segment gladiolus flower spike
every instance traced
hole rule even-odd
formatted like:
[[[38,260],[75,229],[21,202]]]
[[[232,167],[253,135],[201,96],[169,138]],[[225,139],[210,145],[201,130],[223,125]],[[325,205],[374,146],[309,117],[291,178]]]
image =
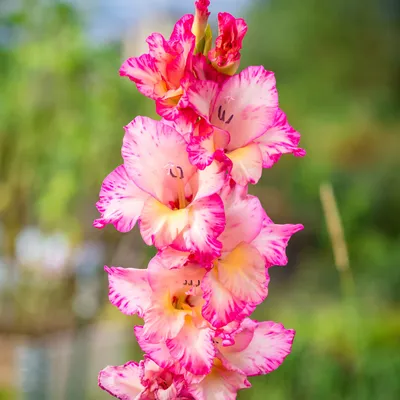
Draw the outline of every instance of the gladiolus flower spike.
[[[122,148],[123,163],[106,177],[101,187],[99,200],[96,205],[100,215],[93,225],[100,229],[111,223],[120,232],[129,232],[137,223],[145,243],[156,247],[157,253],[145,269],[114,267],[104,267],[109,279],[109,301],[126,315],[138,315],[144,322],[133,329],[145,356],[139,363],[132,361],[120,366],[108,366],[99,373],[99,386],[116,398],[125,400],[164,399],[227,400],[236,399],[238,390],[250,387],[248,377],[266,374],[278,368],[291,350],[295,331],[271,321],[260,322],[250,319],[250,315],[268,296],[269,267],[287,265],[286,247],[292,235],[304,227],[300,224],[275,224],[268,216],[257,197],[248,194],[248,184],[257,184],[264,168],[270,168],[286,153],[304,157],[305,151],[299,147],[300,134],[289,125],[286,115],[278,106],[278,96],[274,74],[260,66],[251,66],[236,74],[240,61],[240,52],[247,29],[245,21],[223,12],[218,15],[218,33],[215,46],[211,51],[211,30],[208,24],[210,0],[196,0],[194,15],[185,15],[176,23],[169,39],[156,32],[148,37],[149,53],[125,60],[119,73],[134,82],[141,93],[154,100],[160,120],[138,117],[126,125]]]

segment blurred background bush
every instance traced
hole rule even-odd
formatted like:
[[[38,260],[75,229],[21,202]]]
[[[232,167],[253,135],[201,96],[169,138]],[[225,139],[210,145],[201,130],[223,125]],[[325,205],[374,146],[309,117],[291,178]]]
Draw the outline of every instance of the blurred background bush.
[[[269,375],[252,379],[254,388],[240,394],[239,399],[363,399],[387,400],[400,398],[400,155],[400,6],[395,0],[301,0],[230,1],[214,0],[212,7],[214,25],[217,11],[228,11],[246,19],[250,27],[244,43],[242,66],[262,64],[276,73],[281,106],[287,112],[291,124],[302,133],[302,145],[308,151],[305,159],[284,156],[271,170],[265,170],[260,184],[250,190],[259,196],[270,217],[277,223],[303,223],[306,230],[294,236],[289,246],[289,266],[271,270],[272,282],[268,299],[255,313],[256,319],[272,319],[298,331],[292,353],[280,369]],[[145,266],[152,253],[144,247],[137,231],[122,235],[111,227],[99,232],[90,225],[97,214],[94,206],[103,177],[121,162],[120,151],[124,125],[139,114],[155,116],[153,104],[139,95],[132,83],[117,76],[122,59],[145,52],[144,38],[153,31],[169,32],[175,20],[185,12],[192,12],[192,0],[100,1],[1,0],[0,11],[0,400],[105,399],[109,397],[97,388],[96,373],[107,364],[119,364],[142,357],[132,335],[132,326],[140,321],[123,316],[107,302],[107,284],[102,267],[105,263],[130,267]],[[344,227],[351,273],[342,273],[335,264],[319,190],[325,181],[332,185]]]

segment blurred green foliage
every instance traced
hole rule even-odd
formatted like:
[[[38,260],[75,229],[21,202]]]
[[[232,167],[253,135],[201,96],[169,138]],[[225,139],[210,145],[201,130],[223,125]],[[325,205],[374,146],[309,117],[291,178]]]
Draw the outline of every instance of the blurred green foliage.
[[[286,156],[272,169],[264,172],[261,184],[251,190],[259,196],[272,219],[279,223],[302,222],[306,229],[294,237],[289,247],[289,267],[271,270],[272,281],[269,298],[255,314],[256,318],[278,320],[297,331],[293,352],[279,370],[270,375],[252,379],[255,388],[239,394],[241,399],[305,400],[322,399],[373,399],[386,400],[400,398],[400,318],[399,314],[400,256],[400,135],[400,50],[400,10],[395,2],[374,0],[357,1],[271,0],[254,2],[248,13],[249,31],[244,43],[242,66],[262,64],[276,73],[281,106],[288,115],[292,125],[302,133],[302,145],[308,153],[304,160]],[[1,16],[0,25],[6,39],[0,42],[0,216],[6,231],[5,252],[12,255],[15,235],[25,225],[35,223],[46,229],[63,229],[77,241],[90,226],[101,181],[120,161],[122,127],[137,115],[154,113],[153,105],[139,96],[131,83],[117,77],[122,55],[120,42],[94,46],[84,33],[82,17],[70,6],[60,3],[45,5],[36,1],[26,1],[22,10]],[[356,292],[349,298],[343,298],[319,199],[319,186],[324,181],[332,182],[343,221]],[[99,396],[93,381],[94,399]]]

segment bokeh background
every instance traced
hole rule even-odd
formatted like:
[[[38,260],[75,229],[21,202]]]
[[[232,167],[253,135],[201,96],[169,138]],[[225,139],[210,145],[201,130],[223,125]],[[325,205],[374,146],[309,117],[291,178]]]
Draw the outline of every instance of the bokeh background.
[[[291,124],[302,133],[302,145],[308,152],[304,160],[285,155],[271,170],[265,170],[260,184],[250,190],[259,196],[270,217],[277,223],[303,223],[306,228],[290,241],[288,267],[273,269],[269,297],[254,315],[258,319],[272,319],[298,331],[292,352],[280,369],[268,375],[251,379],[254,388],[239,394],[239,399],[304,400],[336,399],[385,400],[400,399],[400,6],[395,0],[268,0],[216,1],[212,1],[214,32],[217,11],[228,11],[246,19],[250,27],[245,40],[241,67],[260,64],[276,72],[281,106],[287,113]],[[123,316],[108,303],[104,264],[143,268],[153,253],[144,247],[137,230],[123,235],[109,227],[99,232],[90,225],[97,214],[94,206],[103,177],[121,162],[120,150],[124,126],[138,114],[155,116],[153,103],[140,96],[131,82],[118,76],[118,70],[123,59],[145,52],[144,38],[154,30],[169,34],[174,21],[192,9],[192,1],[154,0],[76,0],[67,2],[44,0],[1,0],[0,13],[0,400],[89,400],[110,398],[97,387],[97,372],[108,364],[119,364],[142,357],[131,330],[140,320]],[[321,205],[321,185],[332,187],[342,222],[349,263],[334,260],[334,247],[345,248],[328,234],[326,219],[338,222],[328,196],[328,212]]]

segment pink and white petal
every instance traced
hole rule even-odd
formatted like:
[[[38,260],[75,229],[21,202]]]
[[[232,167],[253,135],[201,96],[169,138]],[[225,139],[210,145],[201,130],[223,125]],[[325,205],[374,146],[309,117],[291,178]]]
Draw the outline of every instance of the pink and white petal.
[[[173,121],[179,116],[180,112],[179,104],[181,99],[181,95],[180,94],[175,97],[166,97],[161,99],[157,99],[155,104],[156,106],[156,110],[157,114],[161,116],[165,120],[169,120]]]
[[[219,280],[217,270],[214,268],[206,274],[202,282],[201,286],[203,290],[203,296],[205,300],[205,303],[202,308],[202,316],[216,328],[220,328],[228,324],[237,319],[237,317],[245,306],[246,302],[242,300],[235,298],[230,291],[223,286]]]
[[[167,73],[166,71],[166,67],[169,63],[173,61],[174,57],[174,52],[170,45],[160,33],[153,33],[145,40],[148,44],[149,48],[149,53],[151,57],[152,57],[157,68],[163,77],[166,77]]]
[[[251,387],[250,383],[247,379],[245,375],[235,371],[230,371],[221,366],[213,366],[211,372],[202,380],[198,383],[192,384],[188,388],[195,400],[236,400],[238,390]]]
[[[190,139],[190,136],[195,129],[196,123],[198,116],[192,109],[186,108],[188,109],[180,110],[177,116],[174,120],[162,119],[163,123],[170,126],[183,136],[188,143]]]
[[[169,40],[171,42],[179,42],[183,49],[183,54],[187,57],[193,53],[195,44],[195,37],[191,30],[192,28],[194,17],[192,14],[186,14],[179,19],[175,24]]]
[[[287,264],[288,260],[286,253],[286,248],[291,237],[295,233],[303,229],[303,225],[299,224],[285,224],[283,225],[275,224],[267,217],[263,222],[262,228],[258,236],[253,240],[252,245],[257,248],[259,252],[263,255],[270,266],[276,265],[283,266]]]
[[[118,167],[106,177],[101,187],[99,200],[96,204],[97,209],[101,213],[101,217],[94,221],[95,228],[102,228],[107,224],[113,224],[118,231],[123,232],[128,232],[133,228],[137,221],[143,208],[144,203],[149,195],[136,186],[126,173],[125,167],[122,165]]]
[[[214,159],[214,151],[215,153],[214,145],[213,136],[211,132],[210,134],[202,136],[195,136],[191,137],[190,142],[187,147],[187,151],[188,153],[190,162],[197,167],[202,170],[212,163]]]
[[[238,299],[247,303],[254,304],[259,304],[267,297],[268,291],[268,284],[269,280],[267,276],[264,259],[257,249],[252,245],[245,243],[241,243],[231,252],[218,262],[218,276],[220,283]]]
[[[167,369],[161,368],[146,355],[145,355],[144,360],[140,362],[140,367],[142,367],[142,373],[141,382],[146,389],[141,396],[141,400],[155,399],[160,400],[173,400],[182,398],[181,396],[185,389],[186,383],[182,368],[178,366],[174,360],[174,365]]]
[[[295,330],[286,330],[282,324],[271,321],[260,322],[254,332],[253,338],[247,347],[243,349],[237,349],[235,345],[225,347],[221,350],[224,358],[224,364],[228,364],[232,367],[237,369],[249,376],[255,376],[269,373],[278,368],[282,363],[288,354],[290,354],[295,333]]]
[[[163,250],[159,251],[156,256],[164,267],[168,269],[174,269],[183,267],[187,263],[191,257],[192,253],[190,252],[185,252],[174,249],[170,247],[168,247]]]
[[[257,236],[260,233],[265,213],[258,198],[254,196],[247,195],[247,191],[243,191],[243,187],[239,185],[235,185],[223,199],[225,207],[226,225],[224,232],[220,235],[219,239],[222,243],[223,247],[223,252],[231,251],[241,242],[251,243]],[[224,195],[228,192],[224,190]]]
[[[238,185],[244,186],[249,183],[256,184],[262,176],[262,154],[257,144],[253,143],[246,146],[232,151],[227,154],[233,165],[231,173],[232,178]]]
[[[223,366],[229,370],[236,371],[243,373],[241,369],[230,363],[224,356],[225,353],[230,352],[238,353],[246,349],[250,344],[254,336],[254,332],[258,325],[258,321],[254,321],[249,318],[246,318],[240,322],[238,327],[230,334],[226,334],[226,337],[231,340],[224,343],[219,343],[217,346],[217,353],[216,357],[222,362]],[[224,332],[222,331],[222,337]]]
[[[166,92],[166,87],[160,72],[155,63],[153,58],[148,54],[145,54],[139,57],[127,59],[122,65],[119,72],[120,76],[127,76],[131,81],[135,82],[138,89],[142,94],[154,100],[162,96]]]
[[[185,185],[197,169],[190,164],[186,150],[187,143],[182,136],[172,128],[161,121],[156,121],[146,117],[137,117],[125,127],[125,134],[122,149],[122,154],[127,172],[130,177],[138,187],[156,198],[164,204],[177,199],[177,193],[178,189],[181,184]],[[180,178],[174,177],[175,176],[179,171]]]
[[[160,368],[170,368],[174,365],[176,361],[172,358],[168,349],[165,342],[152,343],[147,339],[143,333],[143,326],[135,326],[134,331],[139,345],[143,351],[146,355],[148,357],[157,364]]]
[[[174,384],[171,384],[168,388],[164,389],[163,389],[162,385],[157,388],[156,395],[155,399],[160,400],[173,400],[182,398],[178,396],[178,392],[177,389]],[[147,400],[150,398],[147,396],[140,399],[143,400]]]
[[[190,221],[189,227],[187,227],[172,245],[173,248],[183,251],[193,251],[197,253],[198,259],[202,262],[206,259],[219,257],[222,246],[217,239],[224,229],[225,225],[225,215],[222,200],[216,193],[211,196],[205,197],[192,203],[189,207],[190,213],[189,215]]]
[[[139,226],[142,237],[146,244],[156,246],[157,249],[162,249],[172,244],[177,237],[189,223],[189,213],[188,208],[171,210],[171,209],[154,198],[150,197],[145,203],[141,215]]]
[[[198,80],[191,85],[186,92],[186,96],[189,106],[202,117],[209,121],[214,105],[219,88],[218,83],[212,81]],[[219,125],[213,124],[217,126]],[[226,130],[228,129],[222,128]]]
[[[186,70],[191,70],[191,61],[194,50],[195,42],[195,37],[191,30],[193,23],[194,15],[186,14],[175,24],[169,43],[173,42],[178,53],[173,62],[167,63],[167,79],[169,83],[175,87],[179,86]]]
[[[194,324],[191,318],[187,317],[185,322],[179,334],[173,339],[167,340],[166,344],[172,356],[186,369],[190,372],[196,375],[204,375],[210,372],[215,354],[215,350],[213,340],[214,333],[212,329],[208,328],[198,329]]]
[[[148,266],[148,278],[150,286],[155,296],[157,296],[161,293],[166,292],[170,292],[171,298],[180,292],[186,292],[189,288],[185,285],[185,281],[190,282],[190,280],[196,282],[203,279],[206,270],[199,265],[190,263],[181,268],[177,268],[171,269],[164,265],[164,261],[157,255],[151,259]]]
[[[115,267],[109,267],[105,266],[104,269],[108,273],[109,285],[109,299],[112,304],[125,314],[130,315],[138,314],[142,318],[151,304],[151,300],[152,292],[148,280],[147,270],[143,269],[139,269]]]
[[[140,381],[140,367],[135,361],[131,361],[121,366],[108,366],[99,373],[98,382],[99,387],[106,391],[113,396],[121,400],[139,400],[141,393],[144,389],[144,388]]]
[[[196,174],[194,174],[190,182],[190,185],[194,194],[193,202],[215,194],[220,191],[225,184],[228,178],[227,171],[227,163],[214,160],[208,167],[203,170],[198,170]]]
[[[266,131],[262,136],[258,137],[255,141],[259,146],[262,154],[264,168],[270,168],[278,161],[282,154],[286,154],[291,153],[297,156],[301,157],[305,155],[305,150],[298,147],[298,144],[300,140],[300,134],[291,127],[287,121],[286,115],[279,108],[273,125],[273,126]]]
[[[224,149],[229,142],[229,133],[218,128],[206,129],[211,126],[203,119],[202,122],[198,123],[196,127],[196,132],[200,130],[201,134],[192,136],[187,147],[190,162],[202,170],[212,163],[212,162],[216,157],[216,151],[219,150],[224,154]]]
[[[211,123],[216,126],[229,132],[232,138],[226,150],[231,151],[244,146],[250,143],[267,131],[273,124],[278,107],[278,97],[275,79],[273,72],[265,70],[262,66],[257,67],[253,66],[247,68],[238,74],[225,81],[215,100],[211,118]]]
[[[246,304],[246,305],[238,316],[237,321],[241,322],[243,319],[244,318],[250,316],[255,310],[257,306],[256,304]],[[269,282],[269,275],[266,271],[267,279]]]

